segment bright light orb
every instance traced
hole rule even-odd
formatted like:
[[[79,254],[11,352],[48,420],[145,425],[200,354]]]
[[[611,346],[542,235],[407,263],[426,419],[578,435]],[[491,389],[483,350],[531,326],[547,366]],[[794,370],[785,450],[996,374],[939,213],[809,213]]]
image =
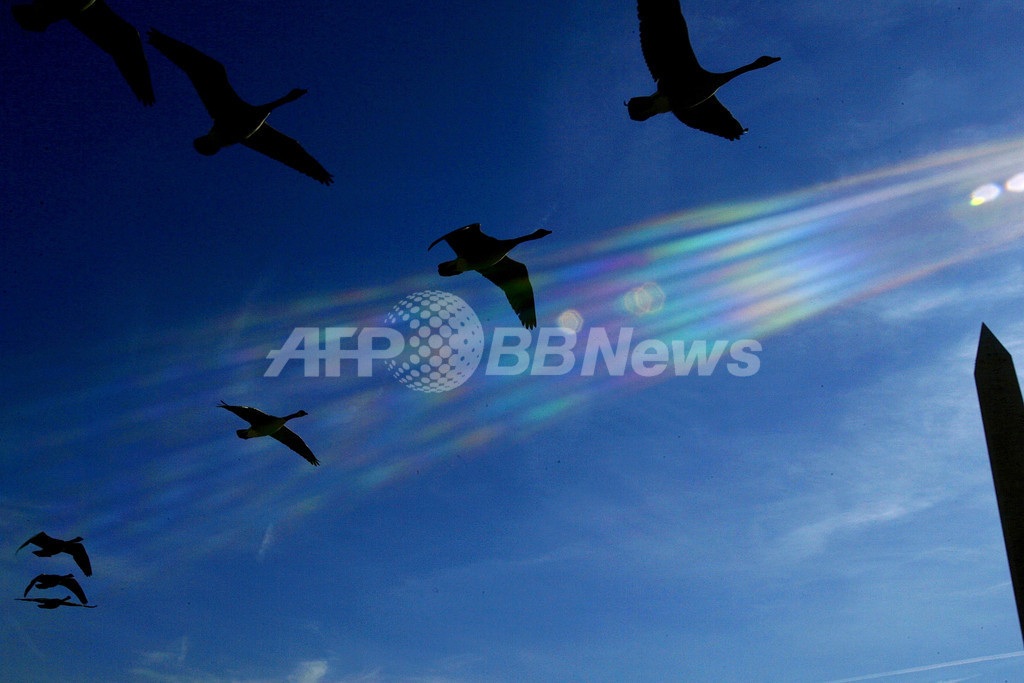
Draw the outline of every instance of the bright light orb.
[[[1000,187],[992,183],[988,183],[978,188],[971,193],[971,198],[970,202],[972,206],[978,206],[996,199],[1001,193]]]
[[[568,309],[560,314],[557,319],[558,326],[563,329],[577,333],[582,329],[583,321],[582,315],[576,309]]]
[[[624,306],[629,312],[639,316],[657,312],[661,310],[665,301],[664,291],[655,282],[647,282],[642,285],[631,290],[624,296]]]
[[[1020,173],[1017,173],[1006,181],[1005,186],[1006,190],[1017,193],[1024,192],[1024,172]]]

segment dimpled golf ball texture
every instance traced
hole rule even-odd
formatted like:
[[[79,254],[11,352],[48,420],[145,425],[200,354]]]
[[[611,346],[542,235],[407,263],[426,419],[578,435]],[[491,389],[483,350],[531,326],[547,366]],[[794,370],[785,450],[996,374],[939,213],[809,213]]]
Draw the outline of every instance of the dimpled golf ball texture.
[[[482,327],[475,313],[464,300],[457,296],[443,291],[429,290],[412,294],[399,301],[385,319],[385,323],[402,334],[406,341],[405,348],[399,356],[386,362],[386,366],[393,376],[408,387],[425,392],[436,393],[451,390],[463,384],[477,367],[483,355],[484,339]]]

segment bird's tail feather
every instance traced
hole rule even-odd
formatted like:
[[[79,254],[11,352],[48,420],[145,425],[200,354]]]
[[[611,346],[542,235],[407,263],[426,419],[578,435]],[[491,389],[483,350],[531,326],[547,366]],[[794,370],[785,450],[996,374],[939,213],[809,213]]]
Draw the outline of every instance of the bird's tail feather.
[[[48,27],[50,23],[44,15],[31,5],[18,5],[11,8],[14,17],[17,22],[23,29],[38,32],[42,32]]]
[[[639,96],[629,99],[626,104],[630,119],[637,121],[643,121],[660,112],[655,106],[655,96]]]
[[[458,259],[452,261],[444,262],[438,265],[438,271],[439,275],[447,277],[457,275],[465,271],[466,268],[462,267]]]

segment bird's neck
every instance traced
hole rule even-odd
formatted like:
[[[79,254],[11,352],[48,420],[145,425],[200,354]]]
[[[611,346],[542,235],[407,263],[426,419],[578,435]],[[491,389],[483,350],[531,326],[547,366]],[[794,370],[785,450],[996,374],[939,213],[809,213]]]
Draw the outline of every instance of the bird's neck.
[[[761,68],[766,64],[759,64],[757,60],[755,61],[728,72],[721,73],[715,75],[721,78],[721,83],[723,84],[742,74]]]
[[[524,242],[541,238],[544,234],[538,231],[534,231],[536,232],[530,234],[511,239],[509,242],[514,246]]]
[[[282,97],[262,106],[261,110],[267,111],[267,115],[276,108],[296,100],[302,94],[292,91]]]

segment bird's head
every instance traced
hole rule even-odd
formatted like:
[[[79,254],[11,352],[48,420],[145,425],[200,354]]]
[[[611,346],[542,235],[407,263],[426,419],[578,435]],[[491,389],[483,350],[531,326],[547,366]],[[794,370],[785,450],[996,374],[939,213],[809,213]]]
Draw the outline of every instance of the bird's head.
[[[84,540],[79,536],[74,538],[66,542],[71,543],[78,543]]]
[[[753,64],[756,68],[762,68],[768,66],[782,60],[780,57],[762,56],[756,60]]]
[[[210,156],[216,154],[222,146],[212,135],[208,134],[194,139],[193,144],[194,147],[197,152],[203,155]]]
[[[299,417],[306,416],[309,414],[304,410],[300,410],[295,413],[295,417]]]

